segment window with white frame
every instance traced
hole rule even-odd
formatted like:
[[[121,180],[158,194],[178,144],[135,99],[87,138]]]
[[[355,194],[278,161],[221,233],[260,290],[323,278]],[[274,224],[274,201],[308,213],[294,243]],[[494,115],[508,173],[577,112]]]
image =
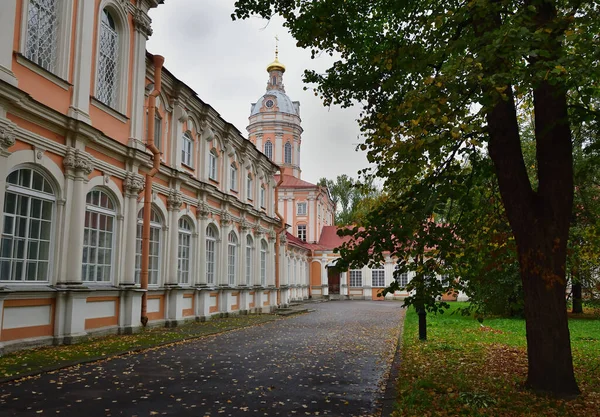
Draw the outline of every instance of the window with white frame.
[[[208,173],[209,179],[216,181],[217,181],[217,164],[218,160],[217,151],[213,148],[209,153],[208,169]]]
[[[58,9],[60,4],[59,0],[29,0],[27,20],[27,26],[25,50],[25,56],[29,59],[48,71],[54,73],[56,72],[56,67],[58,51],[58,31],[59,21],[58,17],[59,13]]]
[[[260,194],[260,206],[261,208],[265,208],[265,189],[264,185],[261,185]]]
[[[396,265],[395,268],[395,274],[394,272],[395,279],[400,287],[405,287],[408,283],[408,274],[407,272],[399,273],[397,272],[400,266]]]
[[[237,176],[237,166],[233,162],[230,166],[230,190],[235,191],[237,191],[238,186],[237,185],[238,180]]]
[[[89,282],[110,282],[112,277],[112,268],[113,250],[115,231],[116,212],[114,204],[109,196],[103,191],[99,189],[94,189],[87,194],[86,201],[82,266],[82,280]]]
[[[179,225],[178,238],[178,269],[177,271],[178,283],[183,284],[189,284],[191,249],[192,226],[189,220],[183,217],[179,219],[178,227]]]
[[[292,162],[292,147],[290,143],[291,142],[286,142],[284,146],[284,163],[289,164],[293,163]]]
[[[252,259],[253,241],[252,237],[249,235],[247,235],[246,242],[246,269],[245,273],[246,277],[246,285],[251,285],[252,283]]]
[[[305,241],[306,241],[307,237],[307,226],[304,224],[300,224],[298,225],[297,226],[297,237],[302,240]]]
[[[30,168],[23,168],[12,172],[7,176],[0,246],[0,281],[48,281],[50,273],[50,263],[52,224],[56,200],[53,188],[48,180],[40,173]]]
[[[261,284],[262,286],[266,286],[266,280],[267,258],[267,243],[263,240],[262,242],[261,240],[260,257],[260,270]]]
[[[161,243],[162,221],[156,210],[153,207],[151,211],[150,228],[150,242],[148,276],[148,285],[158,285],[160,276],[160,251]],[[138,220],[136,240],[136,266],[135,275],[136,283],[140,283],[142,245],[143,209],[141,209],[138,214]]]
[[[349,283],[350,287],[362,287],[362,270],[350,270],[349,273]]]
[[[297,215],[304,216],[308,215],[307,214],[307,202],[300,202],[298,203],[297,204]]]
[[[252,174],[248,174],[246,184],[246,192],[247,200],[253,200],[253,179],[251,175]]]
[[[182,147],[182,153],[181,155],[182,159],[182,163],[192,168],[193,160],[193,140],[188,132],[187,132],[182,135],[181,143]]]
[[[372,287],[384,287],[385,285],[385,271],[383,266],[378,266],[380,267],[374,268],[371,270],[372,280]]]
[[[270,159],[272,159],[273,155],[273,147],[272,142],[268,141],[264,144],[264,154]]]
[[[237,261],[237,250],[238,240],[235,232],[231,231],[228,236],[228,282],[230,286],[235,285],[236,269]]]
[[[96,98],[101,102],[113,108],[117,108],[118,103],[119,63],[119,36],[114,19],[105,7],[101,14],[98,52]]]
[[[209,225],[206,230],[206,279],[208,284],[215,284],[215,277],[216,271],[215,267],[217,244],[217,231],[214,225]]]

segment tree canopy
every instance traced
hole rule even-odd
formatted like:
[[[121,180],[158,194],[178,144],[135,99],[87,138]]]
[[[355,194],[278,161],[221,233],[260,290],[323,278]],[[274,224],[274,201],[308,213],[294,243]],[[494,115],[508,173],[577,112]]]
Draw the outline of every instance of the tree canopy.
[[[362,148],[376,168],[364,174],[382,178],[388,198],[368,213],[365,230],[354,229],[355,242],[341,251],[346,262],[365,262],[364,255],[386,249],[400,255],[402,249],[413,259],[420,259],[419,276],[426,277],[460,263],[465,253],[455,249],[461,237],[451,222],[435,221],[435,214],[450,211],[447,220],[464,218],[452,217],[453,201],[468,202],[474,185],[485,195],[487,177],[497,188],[503,212],[514,244],[523,288],[528,347],[528,387],[561,396],[570,396],[579,394],[573,371],[565,302],[567,246],[574,195],[572,130],[599,119],[598,101],[600,74],[600,4],[591,0],[473,0],[469,1],[411,0],[238,0],[233,18],[246,18],[254,14],[267,18],[279,13],[300,47],[310,48],[314,56],[322,52],[333,54],[337,61],[324,73],[305,71],[305,81],[313,85],[325,104],[362,105],[360,124],[366,140]],[[529,132],[533,140],[535,167],[526,165],[522,140]],[[521,104],[533,115],[532,124],[524,121]],[[491,233],[486,239],[501,238]]]

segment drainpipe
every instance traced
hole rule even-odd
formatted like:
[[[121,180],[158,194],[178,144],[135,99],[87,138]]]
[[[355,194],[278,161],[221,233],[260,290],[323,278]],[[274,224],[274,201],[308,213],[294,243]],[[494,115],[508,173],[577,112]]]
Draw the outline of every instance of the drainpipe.
[[[280,235],[285,229],[285,222],[283,217],[278,211],[278,190],[283,181],[283,173],[280,168],[280,178],[275,188],[275,213],[279,218],[281,223],[279,228],[276,229],[275,256],[275,283],[277,290],[277,304],[280,305],[281,303],[280,275]]]
[[[155,120],[156,98],[161,90],[161,77],[164,57],[157,55],[153,55],[153,61],[155,69],[154,76],[154,87],[148,98],[147,140],[146,147],[153,153],[153,168],[146,174],[144,194],[142,241],[141,268],[140,277],[141,289],[144,290],[142,297],[141,314],[141,323],[145,327],[148,321],[147,312],[147,297],[149,266],[150,236],[151,204],[153,178],[160,168],[160,150],[156,147],[154,141],[155,129],[154,118]]]

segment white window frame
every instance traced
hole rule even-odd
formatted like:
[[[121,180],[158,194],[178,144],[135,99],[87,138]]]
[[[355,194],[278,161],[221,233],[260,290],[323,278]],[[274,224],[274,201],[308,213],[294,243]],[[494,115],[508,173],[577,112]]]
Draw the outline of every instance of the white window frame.
[[[236,270],[238,258],[237,254],[238,240],[237,236],[233,230],[228,235],[228,245],[227,262],[228,268],[227,272],[228,278],[228,284],[231,286],[235,286]]]
[[[268,248],[267,243],[263,240],[261,241],[260,254],[260,270],[261,286],[265,287],[266,286],[266,282],[267,258],[267,252]]]
[[[381,267],[371,269],[371,281],[372,287],[385,287],[385,271],[384,266],[379,266]]]
[[[52,275],[54,240],[54,226],[56,210],[56,200],[54,188],[46,176],[33,168],[21,167],[10,172],[6,178],[6,187],[1,227],[0,232],[0,280],[4,282],[31,284],[37,284],[50,281]],[[46,263],[46,271],[44,279],[27,280],[26,275],[28,271],[26,264],[36,262],[36,273],[40,263]],[[9,183],[7,178],[19,171],[30,171],[29,186]],[[9,193],[15,195],[15,213],[6,213],[7,199]],[[18,215],[18,197],[27,198],[26,215]],[[19,279],[5,279],[6,276],[11,276],[17,263],[22,262],[22,268]],[[33,201],[39,201],[40,217],[31,217],[31,206]],[[16,240],[22,241],[23,257],[14,257],[15,245]],[[33,189],[34,173],[42,177],[42,190]],[[32,225],[39,220],[39,239],[31,238]],[[25,222],[25,229],[22,236],[16,234],[18,218]],[[47,244],[47,258],[39,260],[39,250],[42,243]],[[42,219],[44,204],[51,204],[49,218]],[[33,242],[37,245],[37,257],[29,257]],[[42,226],[46,223],[47,239],[42,239]],[[6,252],[5,245],[10,241],[10,252]],[[9,272],[3,269],[9,267]],[[7,219],[13,219],[10,223]],[[15,174],[20,178],[20,174]]]
[[[297,237],[302,240],[305,241],[307,240],[307,225],[305,224],[298,224],[297,227]]]
[[[247,200],[253,201],[253,179],[251,175],[252,174],[248,174],[246,184],[246,194]]]
[[[82,264],[82,281],[90,283],[109,284],[113,282],[114,268],[114,257],[116,237],[117,212],[115,203],[111,196],[105,191],[94,187],[86,196],[86,206],[84,232],[84,240]],[[110,246],[100,246],[100,235],[107,232],[111,233]],[[111,218],[112,226],[112,230],[101,230],[99,224],[103,216],[107,222]],[[108,263],[98,264],[100,250],[109,251]],[[100,205],[97,205],[92,202],[88,202],[88,195],[93,197],[94,193],[99,193],[100,201]],[[108,269],[108,275],[103,274],[103,279],[97,279],[99,267],[103,268],[104,270]],[[107,200],[114,208],[102,207],[102,195],[106,196]],[[90,218],[95,215],[97,220],[96,225],[89,225],[97,227],[88,227],[88,217]],[[95,245],[86,244],[86,239],[90,244],[95,231],[96,239]],[[95,271],[93,275],[96,279],[89,279],[89,273],[91,268]],[[96,262],[89,262],[95,251]]]
[[[265,208],[266,207],[265,202],[265,192],[266,194],[265,186],[263,185],[261,185],[260,194],[260,206],[261,208]]]
[[[306,216],[307,214],[307,202],[298,202],[297,205],[297,215],[302,216]]]
[[[233,191],[238,191],[238,171],[237,167],[233,161],[230,166],[230,190]]]
[[[349,271],[349,286],[352,287],[363,287],[362,270],[360,269],[354,269]]]
[[[162,253],[161,249],[163,224],[162,219],[157,209],[152,207],[151,211],[150,232],[150,247],[149,256],[150,258],[148,272],[148,286],[158,286],[161,281]],[[141,264],[142,238],[143,218],[143,207],[138,213],[136,237],[136,257],[135,282],[140,284]],[[156,266],[152,269],[152,258],[156,259]]]
[[[189,132],[184,132],[181,138],[181,163],[189,167],[193,167],[193,154],[194,142]]]
[[[252,283],[253,255],[253,248],[254,242],[251,236],[247,234],[246,241],[246,269],[245,271],[246,285],[250,286]]]
[[[217,152],[214,148],[210,150],[208,158],[209,158],[208,165],[208,178],[214,181],[218,181],[218,168],[217,170],[218,162],[218,157]]]
[[[214,285],[216,284],[216,263],[218,247],[217,243],[218,239],[218,231],[214,225],[208,225],[206,229],[206,246],[205,251],[206,273],[206,280],[207,284]]]
[[[177,275],[178,283],[182,285],[190,285],[190,271],[192,247],[192,237],[193,229],[192,222],[185,217],[181,217],[178,222],[178,252]]]

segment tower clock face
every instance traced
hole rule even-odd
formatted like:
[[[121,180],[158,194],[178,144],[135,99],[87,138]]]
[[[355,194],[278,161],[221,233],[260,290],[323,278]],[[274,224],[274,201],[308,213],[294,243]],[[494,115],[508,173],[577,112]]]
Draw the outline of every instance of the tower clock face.
[[[272,108],[274,104],[273,100],[270,99],[265,102],[265,106],[268,108]]]

